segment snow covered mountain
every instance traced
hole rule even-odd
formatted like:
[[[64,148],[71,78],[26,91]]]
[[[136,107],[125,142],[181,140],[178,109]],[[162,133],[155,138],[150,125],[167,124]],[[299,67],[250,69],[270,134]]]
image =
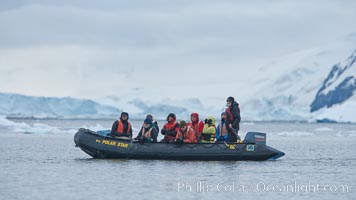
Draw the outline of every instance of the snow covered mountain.
[[[356,49],[349,58],[348,57],[345,61],[333,66],[333,67],[329,74],[323,83],[314,100],[311,105],[311,112],[315,112],[313,118],[321,120],[329,120],[343,122],[356,122],[356,116],[355,112],[356,108],[356,95],[354,95],[356,90],[356,68],[355,64],[356,58]]]
[[[0,93],[0,115],[11,117],[26,117],[49,118],[93,118],[104,117],[117,116],[119,112],[117,108],[100,104],[91,100],[68,98],[70,97],[62,98],[34,97],[16,94]]]
[[[355,35],[340,41],[316,48],[299,52],[283,57],[260,69],[252,85],[252,91],[248,98],[241,104],[242,110],[245,110],[244,118],[256,120],[311,120],[313,121],[325,118],[342,122],[349,121],[356,122],[356,116],[341,121],[342,118],[329,118],[329,116],[322,116],[319,111],[317,114],[312,112],[325,106],[327,111],[331,105],[349,102],[354,90],[354,69],[350,67],[354,64],[356,42]],[[341,112],[340,115],[349,115],[350,110]]]
[[[315,98],[311,105],[311,112],[316,111],[324,107],[328,108],[336,104],[340,104],[344,102],[348,99],[353,96],[354,92],[356,89],[356,68],[354,64],[356,60],[356,49],[350,57],[345,60],[347,61],[334,65],[332,69],[322,85]]]
[[[356,69],[355,65],[356,53],[356,33],[342,40],[322,46],[298,52],[281,57],[264,66],[247,78],[245,82],[232,80],[228,81],[199,83],[160,85],[156,88],[147,88],[143,85],[134,89],[120,90],[117,94],[90,100],[67,98],[57,98],[35,97],[13,94],[0,93],[0,115],[19,117],[58,117],[62,118],[83,117],[97,118],[102,117],[116,117],[121,110],[129,112],[131,118],[141,119],[148,113],[153,114],[156,119],[164,119],[171,112],[177,114],[178,119],[188,119],[191,112],[199,112],[202,118],[212,115],[218,117],[223,110],[226,97],[232,95],[240,104],[242,119],[247,120],[315,121],[325,119],[343,122],[356,122],[356,116],[351,111],[356,109]],[[229,74],[239,74],[237,69],[230,69]]]

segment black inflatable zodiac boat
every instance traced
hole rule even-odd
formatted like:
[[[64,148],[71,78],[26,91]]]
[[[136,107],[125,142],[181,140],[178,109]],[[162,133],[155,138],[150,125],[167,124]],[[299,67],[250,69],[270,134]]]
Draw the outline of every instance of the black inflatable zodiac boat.
[[[94,158],[115,159],[150,159],[173,160],[214,160],[219,161],[230,160],[234,161],[245,160],[259,161],[266,160],[275,160],[285,155],[284,153],[266,145],[266,134],[257,132],[248,132],[244,140],[239,143],[186,143],[182,144],[168,143],[139,143],[139,142],[110,137],[100,133],[100,131],[96,132],[86,129],[81,129],[75,134],[74,139],[75,145]]]

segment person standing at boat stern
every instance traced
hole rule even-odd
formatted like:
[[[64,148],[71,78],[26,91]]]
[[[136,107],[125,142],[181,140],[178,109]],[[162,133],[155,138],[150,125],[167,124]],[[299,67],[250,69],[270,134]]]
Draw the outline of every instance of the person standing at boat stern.
[[[199,120],[199,114],[197,113],[191,113],[191,122],[188,122],[187,126],[189,126],[194,129],[194,130],[196,134],[197,138],[199,138],[203,130],[204,126],[204,122]]]
[[[141,143],[144,142],[157,142],[157,131],[153,123],[151,118],[146,118],[144,121],[144,123],[141,130],[140,131],[138,135],[135,139],[139,140]]]
[[[122,112],[119,120],[117,120],[113,123],[110,135],[112,136],[110,137],[118,137],[122,139],[132,139],[132,127],[129,121],[128,122],[129,116],[130,115],[126,112]]]
[[[179,131],[177,132],[176,139],[176,143],[196,143],[197,141],[195,132],[193,128],[187,125],[188,124],[184,121],[180,121],[179,126]]]
[[[162,127],[161,134],[165,136],[164,137],[160,142],[173,142],[175,139],[177,132],[179,128],[179,124],[176,121],[176,115],[172,113],[170,113],[167,117],[166,121],[168,122]]]
[[[224,112],[222,113],[221,114],[221,122],[218,124],[216,134],[216,138],[217,142],[228,142],[228,136],[227,129],[225,125],[226,119],[226,113]]]
[[[232,98],[231,96],[227,98],[226,103],[227,108],[225,112],[226,114],[226,121],[225,125],[228,132],[229,143],[230,142],[237,142],[237,140],[240,140],[240,136],[239,138],[238,133],[240,126],[239,126],[241,119],[239,105],[235,100],[233,96]]]
[[[216,129],[215,125],[216,121],[214,117],[209,117],[205,119],[205,123],[203,131],[201,135],[201,139],[200,142],[203,143],[214,143],[215,141]]]

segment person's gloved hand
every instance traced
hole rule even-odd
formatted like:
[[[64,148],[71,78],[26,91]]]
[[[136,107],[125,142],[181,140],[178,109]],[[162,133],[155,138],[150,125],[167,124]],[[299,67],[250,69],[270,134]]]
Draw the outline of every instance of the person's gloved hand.
[[[232,123],[225,123],[225,126],[228,130],[230,128],[231,124]]]
[[[168,130],[166,129],[162,129],[161,132],[162,135],[167,135]]]
[[[142,136],[138,138],[139,143],[142,144],[144,143],[144,136],[143,138]]]
[[[175,142],[177,144],[182,144],[183,142],[183,140],[179,138],[180,139],[176,139]]]
[[[166,133],[167,137],[168,135],[171,136],[175,137],[177,133],[175,130],[171,130],[173,131],[167,131]]]
[[[202,135],[199,135],[197,140],[199,141],[197,142],[201,141],[202,137]]]

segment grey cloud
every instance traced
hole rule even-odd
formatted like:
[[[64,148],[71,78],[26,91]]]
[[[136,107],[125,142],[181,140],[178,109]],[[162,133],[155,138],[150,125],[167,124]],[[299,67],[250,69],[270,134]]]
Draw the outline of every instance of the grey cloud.
[[[112,0],[108,1],[66,0],[56,1],[40,0],[16,1],[2,0],[0,4],[0,52],[0,70],[6,68],[17,69],[32,68],[38,70],[48,69],[48,73],[41,73],[42,76],[57,76],[52,71],[58,72],[57,82],[65,80],[67,76],[79,79],[74,81],[77,85],[86,84],[86,77],[93,78],[100,76],[111,78],[120,75],[124,80],[143,81],[132,76],[133,71],[141,76],[151,70],[166,68],[179,68],[186,70],[196,67],[211,71],[218,68],[226,71],[232,67],[239,67],[242,73],[249,73],[249,68],[256,68],[278,56],[308,48],[334,40],[356,31],[354,25],[356,1],[350,1],[256,1],[201,1],[180,0],[174,1],[158,0],[122,1]],[[42,81],[33,73],[37,89],[45,80],[55,84],[50,77]],[[170,70],[164,69],[160,75],[166,77]],[[16,76],[6,79],[16,81]],[[67,86],[60,86],[65,93]],[[56,68],[64,68],[64,71],[56,71]],[[197,78],[196,82],[201,82],[204,78]],[[214,74],[208,77],[214,80]],[[188,77],[186,82],[193,82]],[[25,73],[18,78],[26,77]],[[103,88],[106,83],[100,83]],[[15,85],[7,88],[19,87]]]

